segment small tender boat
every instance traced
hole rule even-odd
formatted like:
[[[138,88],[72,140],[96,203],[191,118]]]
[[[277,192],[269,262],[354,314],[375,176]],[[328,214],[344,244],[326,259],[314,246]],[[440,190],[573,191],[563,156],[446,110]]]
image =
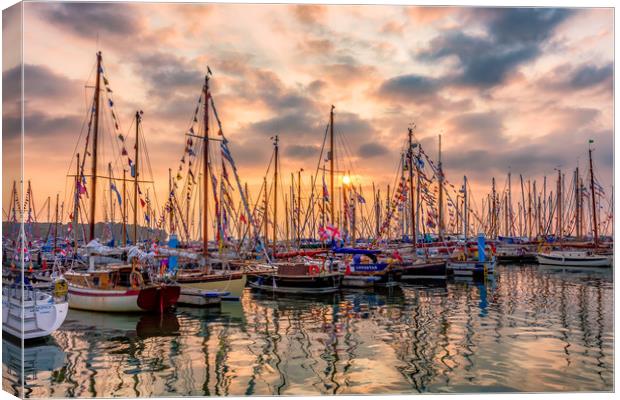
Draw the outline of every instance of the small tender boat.
[[[171,284],[151,282],[148,273],[139,270],[136,264],[132,265],[111,265],[95,270],[91,270],[83,272],[67,271],[64,275],[69,284],[69,307],[76,309],[106,312],[137,312],[141,311],[162,312],[173,308],[176,304],[180,294],[180,286]]]
[[[415,280],[438,279],[446,279],[447,275],[446,260],[425,260],[419,259],[415,261],[408,261],[405,259],[400,265],[399,267],[401,271],[401,280]]]
[[[181,287],[180,295],[177,303],[178,305],[201,306],[216,305],[221,303],[222,299],[230,295],[230,292],[215,291],[199,289],[188,287]]]
[[[608,267],[612,265],[613,256],[601,255],[594,254],[588,251],[581,251],[568,250],[564,251],[552,251],[549,253],[538,253],[536,257],[539,263],[545,265],[565,266],[584,267]]]
[[[482,261],[470,260],[460,261],[462,260],[448,260],[446,265],[448,273],[449,273],[455,276],[476,277],[483,277],[489,274],[493,274],[495,265],[495,259]]]
[[[340,289],[342,274],[335,269],[331,261],[320,266],[315,263],[309,262],[285,262],[273,264],[275,268],[271,271],[264,267],[263,272],[248,272],[247,275],[249,286],[256,289],[278,293],[307,294],[314,294],[333,293]]]
[[[14,283],[10,285],[4,285],[2,289],[2,308],[3,320],[2,327],[4,332],[17,338],[26,340],[46,337],[58,329],[62,324],[67,316],[68,306],[66,295],[66,282],[60,279],[55,282],[53,293],[48,293],[32,286],[26,278],[24,284]]]
[[[342,284],[343,286],[352,287],[371,287],[376,285],[385,286],[393,286],[397,284],[400,279],[402,272],[395,263],[379,260],[378,255],[382,252],[379,250],[375,250],[351,248],[332,248],[333,252],[337,254],[349,254],[353,255],[352,260],[349,264],[345,265],[345,269]]]

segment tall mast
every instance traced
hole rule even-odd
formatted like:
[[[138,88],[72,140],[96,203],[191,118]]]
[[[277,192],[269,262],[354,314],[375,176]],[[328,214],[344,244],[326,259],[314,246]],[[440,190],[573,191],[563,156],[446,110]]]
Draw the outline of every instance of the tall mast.
[[[297,201],[297,235],[298,245],[301,247],[302,228],[301,223],[301,206],[302,208],[301,201],[301,173],[302,169],[298,170]]]
[[[575,208],[575,220],[576,236],[577,238],[581,237],[581,225],[580,216],[581,200],[579,188],[579,168],[577,167],[574,173],[574,186]]]
[[[56,254],[57,246],[58,229],[59,213],[58,205],[59,201],[59,194],[57,192],[56,200],[55,213],[55,217],[54,238],[54,242],[53,240],[54,245],[53,249],[54,255]]]
[[[421,178],[421,174],[419,170],[419,166],[420,165],[416,164],[416,196],[415,219],[415,225],[416,237],[419,232],[420,226],[420,206]],[[417,155],[417,159],[420,160],[421,154],[421,144],[419,143],[417,144],[418,150]]]
[[[95,110],[93,130],[92,159],[92,187],[90,195],[91,196],[90,209],[89,240],[93,240],[95,237],[95,220],[97,185],[97,165],[98,143],[100,104],[100,78],[102,70],[101,64],[102,58],[100,50],[97,54],[97,62],[96,79],[94,99],[94,106]]]
[[[557,194],[557,202],[556,206],[557,208],[557,217],[556,219],[557,223],[556,234],[560,240],[562,237],[562,197],[561,176],[561,172],[558,168]]]
[[[525,236],[526,227],[525,227],[527,223],[525,203],[525,197],[523,181],[523,177],[521,174],[519,175],[520,179],[521,194],[522,200],[521,198],[522,212],[522,223],[520,224],[521,236]]]
[[[513,235],[512,226],[512,214],[513,216],[512,207],[511,186],[511,173],[509,170],[508,175],[508,219],[509,223],[508,230],[508,236],[509,236]]]
[[[135,118],[136,129],[135,132],[135,151],[134,174],[134,202],[133,235],[133,244],[136,245],[138,237],[137,231],[138,201],[138,186],[139,164],[139,128],[141,120],[140,111],[136,111]]]
[[[439,182],[439,207],[438,211],[439,215],[439,234],[440,240],[443,240],[444,231],[443,208],[443,175],[441,153],[441,134],[439,135],[438,158]]]
[[[279,148],[278,144],[279,138],[277,134],[274,140],[274,154],[275,158],[274,171],[274,206],[273,229],[273,251],[274,255],[276,254],[277,240],[277,214],[278,196],[277,192],[278,176],[278,160]]]
[[[409,184],[410,221],[411,237],[412,242],[415,250],[417,243],[415,219],[416,218],[413,187],[413,131],[412,127],[408,127],[408,150]]]
[[[467,178],[468,177],[464,176],[463,185],[463,211],[464,209],[463,216],[463,229],[465,240],[466,241],[467,241],[468,235],[468,227],[469,223],[468,218],[469,213],[468,198],[467,182]]]
[[[330,222],[333,226],[334,222],[335,196],[334,187],[334,108],[335,108],[332,104],[330,112],[330,151],[329,153],[330,165]]]
[[[496,218],[497,214],[496,205],[496,194],[495,179],[493,176],[492,180],[491,211],[491,237],[496,239],[497,235],[497,222],[498,222]]]
[[[80,155],[78,152],[77,155],[76,174],[75,183],[74,201],[73,222],[74,246],[74,254],[77,254],[78,242],[78,227],[79,201],[80,198],[78,184],[80,180]]]
[[[208,72],[205,76],[204,93],[204,132],[203,155],[203,203],[203,255],[208,257],[208,232],[209,228],[208,215],[209,212],[208,207],[209,193],[208,195],[210,177],[209,170],[209,119],[208,104],[210,99],[209,86],[209,76]]]
[[[126,169],[123,168],[123,200],[122,198],[123,205],[122,228],[123,246],[127,246],[127,229],[126,225],[127,219],[127,210],[126,187]]]
[[[593,166],[592,155],[592,150],[590,145],[593,141],[590,141],[589,148],[589,157],[590,179],[591,192],[592,204],[592,211],[594,239],[594,244],[597,245],[598,243],[598,227],[596,207],[595,191],[594,182]]]
[[[264,245],[266,249],[268,242],[268,194],[267,179],[265,175],[264,180],[264,210],[263,217],[264,231],[265,243]]]

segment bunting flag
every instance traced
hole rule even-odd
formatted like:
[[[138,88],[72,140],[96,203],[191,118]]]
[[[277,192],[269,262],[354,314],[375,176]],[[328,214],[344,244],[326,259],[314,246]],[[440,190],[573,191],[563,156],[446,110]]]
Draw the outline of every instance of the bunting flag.
[[[326,184],[325,181],[324,176],[323,178],[323,197],[325,201],[329,201],[329,192]]]
[[[112,183],[110,184],[110,188],[117,196],[118,204],[120,205],[122,204],[121,197],[121,196],[117,188],[114,183]]]
[[[146,206],[146,202],[141,198],[140,199],[140,203],[142,208],[144,208]]]

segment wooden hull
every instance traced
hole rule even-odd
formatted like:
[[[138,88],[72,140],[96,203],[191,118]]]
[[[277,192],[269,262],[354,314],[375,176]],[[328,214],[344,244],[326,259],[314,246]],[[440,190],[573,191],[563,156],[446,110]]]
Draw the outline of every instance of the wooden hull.
[[[402,274],[401,276],[401,280],[437,279],[446,279],[447,275],[446,263],[441,261],[437,262],[431,262],[406,265],[401,267]]]
[[[240,298],[242,295],[247,281],[246,276],[242,273],[235,273],[231,275],[200,280],[196,279],[190,281],[179,279],[176,281],[180,284],[182,288],[188,288],[197,289],[215,292],[229,292],[229,297]]]
[[[539,264],[547,265],[560,266],[585,267],[609,267],[612,263],[612,258],[607,256],[570,257],[565,257],[545,254],[539,253],[536,258],[537,258]]]
[[[163,312],[176,306],[180,293],[180,287],[164,285],[160,286],[155,286],[139,289],[104,290],[82,287],[70,284],[69,287],[69,307],[81,310],[105,312]]]
[[[289,276],[273,274],[248,274],[248,280],[249,286],[255,289],[277,293],[302,294],[318,294],[333,293],[339,290],[341,281],[341,274],[327,274],[296,276]]]

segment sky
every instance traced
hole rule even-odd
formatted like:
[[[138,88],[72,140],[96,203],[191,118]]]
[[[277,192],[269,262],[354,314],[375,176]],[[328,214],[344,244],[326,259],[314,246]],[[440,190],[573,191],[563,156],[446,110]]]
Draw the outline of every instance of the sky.
[[[438,134],[442,135],[443,164],[447,178],[457,183],[467,174],[473,189],[481,194],[489,190],[492,176],[502,185],[508,172],[541,181],[543,175],[554,176],[559,167],[569,176],[574,166],[586,167],[588,139],[594,139],[594,160],[600,180],[608,189],[613,182],[613,9],[498,8],[304,5],[24,3],[25,178],[31,180],[38,205],[48,196],[66,196],[67,174],[89,104],[96,51],[100,49],[114,95],[115,108],[126,132],[136,110],[144,110],[143,130],[157,192],[164,199],[169,168],[176,168],[183,153],[186,131],[200,93],[207,65],[211,67],[213,95],[241,175],[257,191],[272,153],[271,135],[280,134],[282,172],[287,176],[300,168],[314,172],[331,104],[335,105],[335,128],[346,145],[346,155],[356,184],[384,186],[394,181],[409,124],[416,123],[415,137],[429,154],[437,153]],[[4,57],[3,125],[6,163],[16,156],[6,152],[18,138],[20,116],[18,105],[19,57]],[[3,33],[19,41],[19,29],[5,10]],[[3,198],[7,205],[11,182],[4,179]]]

